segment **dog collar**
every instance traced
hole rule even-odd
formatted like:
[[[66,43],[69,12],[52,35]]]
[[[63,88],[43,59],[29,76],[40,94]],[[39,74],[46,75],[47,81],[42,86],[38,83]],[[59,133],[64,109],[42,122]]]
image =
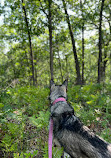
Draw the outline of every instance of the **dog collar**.
[[[66,102],[66,99],[62,97],[61,97],[57,99],[53,102],[53,105],[58,102],[63,101],[61,102]]]

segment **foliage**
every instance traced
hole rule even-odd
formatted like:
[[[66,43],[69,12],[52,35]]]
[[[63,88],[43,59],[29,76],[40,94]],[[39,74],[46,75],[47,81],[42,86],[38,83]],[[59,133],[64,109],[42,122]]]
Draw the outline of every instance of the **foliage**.
[[[19,86],[15,88],[10,88],[1,94],[0,100],[1,110],[0,118],[1,120],[1,139],[2,137],[1,144],[2,152],[4,153],[4,157],[12,156],[14,152],[14,157],[23,157],[24,154],[27,158],[35,154],[42,148],[44,143],[46,143],[42,140],[45,139],[46,142],[46,138],[44,136],[44,132],[47,133],[47,129],[49,117],[49,111],[47,111],[48,107],[48,102],[47,98],[49,91],[48,89],[43,89],[32,87],[21,87]],[[35,142],[36,146],[33,145],[34,141],[35,138]],[[30,149],[31,148],[34,148],[31,152]],[[30,135],[30,132],[34,134]]]
[[[2,22],[0,26],[0,57],[0,72],[1,76],[0,77],[1,87],[5,87],[15,79],[19,79],[22,84],[28,85],[32,84],[32,76],[30,58],[30,54],[28,38],[27,29],[24,19],[24,13],[23,15],[22,5],[25,6],[26,11],[29,23],[29,28],[31,37],[33,56],[33,60],[34,64],[36,85],[41,86],[48,86],[49,84],[50,73],[49,62],[50,57],[49,53],[49,49],[48,22],[48,1],[42,1],[44,0],[36,1],[25,1],[24,4],[19,0],[14,1],[10,0],[5,0],[0,4],[1,16]],[[67,1],[67,9],[70,17],[70,21],[76,42],[76,46],[78,58],[80,64],[80,68],[82,71],[82,64],[83,60],[82,55],[82,43],[81,34],[83,24],[84,22],[84,38],[85,42],[84,47],[85,47],[84,54],[84,77],[85,83],[89,84],[90,82],[95,83],[97,82],[97,69],[98,55],[99,21],[99,17],[101,1],[95,0],[92,2],[88,1],[83,1],[82,11],[80,5],[80,1]],[[52,6],[51,10],[52,14],[53,51],[54,61],[54,72],[55,80],[61,81],[64,75],[65,79],[68,75],[71,82],[76,84],[76,73],[72,48],[69,32],[67,24],[63,10],[63,6],[62,1],[52,1]],[[103,52],[102,56],[104,65],[106,62],[106,67],[105,76],[102,80],[107,83],[111,80],[110,75],[111,77],[110,65],[111,61],[110,54],[111,45],[110,20],[110,2],[111,1],[107,0],[104,5],[103,16],[103,27],[102,31],[103,37],[102,42]]]
[[[49,111],[45,112],[46,111],[42,112],[44,111],[40,111],[38,115],[34,115],[31,117],[30,118],[30,122],[34,125],[39,129],[40,127],[40,131],[42,127],[43,128],[47,130],[47,126],[49,121]]]

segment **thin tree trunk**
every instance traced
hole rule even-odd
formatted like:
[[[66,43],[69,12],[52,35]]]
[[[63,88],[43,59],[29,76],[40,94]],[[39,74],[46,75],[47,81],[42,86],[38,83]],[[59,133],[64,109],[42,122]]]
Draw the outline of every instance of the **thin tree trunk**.
[[[82,86],[84,83],[84,42],[85,44],[84,39],[84,22],[83,9],[83,4],[81,0],[80,1],[80,6],[82,19]]]
[[[48,7],[49,11],[48,18],[48,22],[49,36],[49,40],[50,54],[50,68],[51,78],[53,81],[53,57],[52,44],[52,17],[51,8],[52,0],[49,0],[49,7],[48,5],[49,9]]]
[[[84,84],[84,24],[83,22],[82,31],[82,84]]]
[[[110,42],[111,40],[111,9],[109,9],[110,15],[110,21],[109,25],[110,29]],[[111,80],[111,51],[110,53],[110,82]]]
[[[37,58],[37,54],[35,53],[34,59],[36,60],[36,66],[34,67],[35,73],[35,85],[37,86],[38,83],[37,82],[38,73],[37,68],[38,62]]]
[[[66,62],[66,79],[70,78],[69,77],[68,68],[69,67],[68,62],[68,56],[66,54],[65,58]]]
[[[65,0],[62,0],[65,12],[66,16],[66,20],[68,24],[69,31],[71,38],[73,49],[74,56],[76,69],[77,79],[77,84],[81,84],[80,85],[82,84],[81,81],[80,68],[77,54],[76,50],[75,41],[71,26],[69,16],[67,11],[66,6]]]
[[[110,54],[110,82],[111,80],[111,52]]]
[[[24,3],[24,0],[22,0],[22,7],[25,19],[25,21],[27,29],[28,36],[30,51],[30,58],[32,70],[32,75],[33,85],[35,85],[35,81],[34,72],[34,68],[33,57],[32,44],[30,30],[28,20],[26,10]]]
[[[104,48],[104,57],[103,70],[103,79],[105,80],[106,67],[107,61],[108,63],[107,54],[107,49],[105,50]],[[109,9],[110,19],[108,22],[109,24],[110,37],[107,42],[107,43],[103,46],[108,47],[111,40],[111,9]],[[111,53],[110,56],[111,58]],[[111,61],[110,64],[111,66]],[[103,43],[105,43],[104,41]]]
[[[105,78],[106,66],[108,60],[107,59],[107,53],[105,49],[104,52],[104,56],[103,69],[103,76],[102,76],[105,82]]]
[[[37,87],[37,68],[35,68],[35,84]]]
[[[26,49],[24,49],[25,53],[26,63],[29,68],[30,66],[30,61],[28,57],[28,55]],[[29,69],[27,70],[28,74],[30,74],[30,70]],[[26,76],[27,80],[29,79],[28,76],[29,75]]]
[[[98,65],[98,78],[97,82],[100,83],[102,81],[103,73],[103,69],[102,56],[102,15],[103,11],[104,3],[105,0],[102,0],[101,5],[100,15],[99,22],[99,45],[98,43],[99,47],[99,52]]]
[[[63,83],[63,79],[62,68],[60,57],[59,51],[56,53],[58,53],[58,57],[60,70],[62,83]]]

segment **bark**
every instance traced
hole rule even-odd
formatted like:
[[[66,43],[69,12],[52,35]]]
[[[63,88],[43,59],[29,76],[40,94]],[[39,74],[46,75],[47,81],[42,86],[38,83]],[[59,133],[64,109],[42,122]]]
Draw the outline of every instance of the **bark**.
[[[73,48],[73,52],[75,61],[76,72],[77,76],[77,84],[81,85],[82,83],[81,79],[80,68],[78,58],[76,49],[74,36],[73,33],[70,22],[69,16],[67,11],[66,6],[65,0],[62,0],[65,12],[66,16],[66,20],[68,24],[69,31],[71,38]]]
[[[59,51],[58,52],[58,58],[60,70],[61,78],[62,83],[63,83],[63,79],[62,68],[60,56]]]
[[[66,62],[66,77],[67,81],[69,77],[68,69],[69,65],[68,64],[68,56],[66,54],[65,58]]]
[[[35,73],[35,84],[37,87],[38,81],[37,83],[38,74],[37,67],[38,63],[37,54],[36,52],[34,58],[36,61],[36,66],[34,67]]]
[[[37,76],[38,78],[37,73],[37,69],[35,69],[35,84],[37,87]]]
[[[102,0],[101,5],[100,15],[99,22],[99,45],[98,43],[99,48],[99,52],[98,65],[98,78],[97,82],[100,83],[102,81],[103,73],[103,68],[102,55],[102,16],[103,12],[104,2],[106,0]]]
[[[82,26],[82,84],[84,84],[84,26]]]
[[[83,5],[81,0],[80,1],[80,6],[82,14],[81,12],[81,14],[83,23],[82,21],[82,86],[84,83],[84,42],[85,44],[84,39],[84,23],[83,10]]]
[[[107,53],[105,49],[104,51],[104,56],[103,69],[103,76],[102,76],[105,81],[105,79],[106,66],[108,60],[107,59]]]
[[[24,13],[25,20],[27,31],[29,43],[30,51],[30,59],[32,71],[32,75],[33,85],[35,85],[35,80],[34,73],[34,69],[33,56],[32,46],[31,35],[30,31],[29,24],[28,20],[25,6],[22,4],[23,13]],[[24,3],[24,0],[22,0],[22,3]]]
[[[110,82],[111,80],[111,52],[110,54]]]
[[[106,74],[106,65],[108,61],[108,59],[107,59],[107,49],[106,50],[104,49],[103,78],[105,80],[105,74]],[[105,44],[106,47],[108,47],[111,40],[111,9],[109,9],[109,14],[110,14],[110,20],[108,18],[107,20],[109,25],[110,36],[106,44]],[[110,53],[110,57],[111,57],[111,53]],[[110,64],[111,65],[111,63]],[[105,43],[105,42],[104,43]],[[111,58],[110,58],[111,59]]]
[[[51,80],[53,80],[53,57],[52,44],[52,17],[51,8],[52,0],[49,0],[49,4],[48,7],[49,11],[48,18],[48,22],[49,36],[49,40],[50,54],[50,70],[51,76]]]
[[[110,42],[111,40],[111,9],[109,9],[110,15],[110,20],[109,24],[110,30]],[[110,74],[111,72],[111,51],[110,53]],[[111,79],[111,74],[110,76],[110,81]]]

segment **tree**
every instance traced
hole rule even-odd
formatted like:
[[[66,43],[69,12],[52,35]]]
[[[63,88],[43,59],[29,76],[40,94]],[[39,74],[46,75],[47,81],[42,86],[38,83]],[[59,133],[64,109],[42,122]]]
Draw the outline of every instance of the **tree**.
[[[49,45],[50,59],[50,70],[51,78],[53,81],[53,57],[52,42],[52,0],[45,1],[46,8],[48,9],[48,14],[46,11],[43,6],[41,1],[39,0],[42,8],[42,10],[46,16],[48,20],[48,24],[47,24],[49,32]]]
[[[101,5],[100,13],[99,22],[99,41],[98,45],[99,47],[99,52],[98,65],[98,78],[97,82],[100,83],[102,81],[103,73],[103,68],[102,55],[102,16],[103,12],[104,2],[106,0],[102,0]]]
[[[80,1],[80,6],[81,10],[82,22],[82,84],[84,84],[84,42],[85,44],[84,39],[84,22],[83,9],[83,4],[81,0]],[[85,3],[85,2],[84,1],[84,3]]]
[[[53,81],[53,57],[52,44],[52,11],[51,13],[52,7],[51,9],[52,4],[52,0],[49,0],[48,3],[48,24],[49,34],[49,38],[50,52],[50,66],[51,78]]]
[[[111,36],[111,9],[108,1],[104,1],[107,3],[104,3],[104,10],[105,14],[103,16],[104,20],[106,20],[107,24],[108,22],[109,27],[108,31],[107,29],[103,31],[104,36],[103,37],[103,45],[104,49],[103,52],[104,50],[103,54],[104,52],[103,60],[103,79],[105,82],[106,72],[106,68],[108,60],[110,60],[110,54],[108,50],[110,50],[110,46]]]
[[[35,85],[35,77],[34,72],[35,74],[34,69],[33,56],[32,46],[31,33],[30,32],[31,28],[29,28],[29,24],[28,20],[25,6],[24,1],[25,0],[22,0],[22,7],[25,19],[25,22],[26,24],[28,37],[30,50],[30,58],[32,70],[32,77],[34,87]]]
[[[74,56],[76,69],[77,79],[76,80],[77,84],[81,84],[80,85],[82,84],[81,78],[80,69],[78,58],[76,49],[74,36],[72,30],[70,21],[66,6],[66,4],[65,0],[62,0],[65,12],[66,16],[67,23],[68,25],[69,31],[71,38],[73,48],[73,52]]]

